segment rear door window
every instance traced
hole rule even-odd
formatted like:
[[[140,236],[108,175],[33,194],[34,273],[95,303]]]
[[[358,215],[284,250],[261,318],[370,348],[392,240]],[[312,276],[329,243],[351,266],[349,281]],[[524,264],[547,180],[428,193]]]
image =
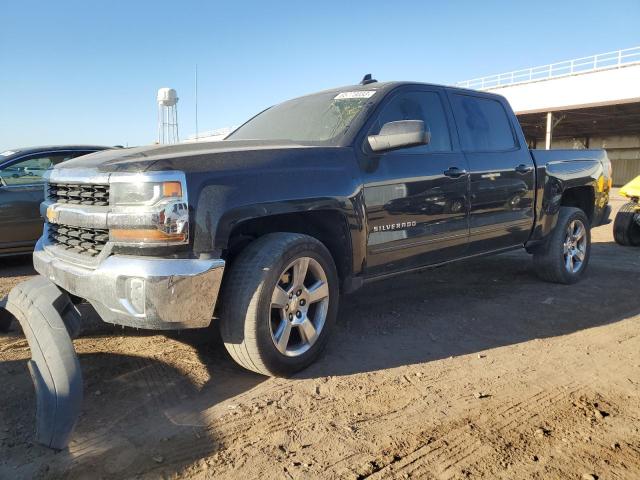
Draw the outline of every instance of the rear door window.
[[[511,150],[517,146],[509,118],[502,104],[497,100],[461,94],[454,94],[451,96],[453,110],[456,120],[463,150],[471,152],[496,151],[502,151]]]

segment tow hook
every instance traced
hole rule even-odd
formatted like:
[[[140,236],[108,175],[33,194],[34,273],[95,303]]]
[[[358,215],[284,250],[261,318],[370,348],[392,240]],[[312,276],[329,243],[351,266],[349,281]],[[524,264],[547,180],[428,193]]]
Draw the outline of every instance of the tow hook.
[[[79,331],[81,316],[67,295],[45,277],[37,276],[20,284],[13,288],[6,299],[6,310],[15,316],[21,326],[29,345],[32,357],[28,365],[35,388],[37,401],[36,424],[36,441],[45,446],[58,450],[66,448],[80,413],[83,396],[83,386],[80,365],[71,338]]]

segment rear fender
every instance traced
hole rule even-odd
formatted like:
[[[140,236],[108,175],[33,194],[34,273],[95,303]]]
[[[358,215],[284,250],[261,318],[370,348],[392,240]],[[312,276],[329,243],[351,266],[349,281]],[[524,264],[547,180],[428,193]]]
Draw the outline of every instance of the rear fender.
[[[601,156],[605,154],[598,151],[558,151],[554,150],[544,151],[532,150],[537,166],[536,217],[537,221],[529,241],[526,246],[529,250],[544,243],[556,225],[564,193],[572,188],[581,187],[589,187],[593,189],[595,202],[593,213],[593,219],[600,219],[608,204],[609,192],[608,187],[601,181],[607,174],[604,169]],[[552,160],[554,155],[562,156],[579,155],[586,157],[569,160]]]

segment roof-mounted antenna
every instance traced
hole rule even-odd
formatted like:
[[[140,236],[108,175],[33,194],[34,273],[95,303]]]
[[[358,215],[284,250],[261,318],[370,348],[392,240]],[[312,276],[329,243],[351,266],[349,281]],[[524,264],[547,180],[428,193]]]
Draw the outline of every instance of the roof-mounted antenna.
[[[369,73],[364,76],[360,83],[362,85],[366,85],[377,82],[377,80],[372,78],[372,74]]]

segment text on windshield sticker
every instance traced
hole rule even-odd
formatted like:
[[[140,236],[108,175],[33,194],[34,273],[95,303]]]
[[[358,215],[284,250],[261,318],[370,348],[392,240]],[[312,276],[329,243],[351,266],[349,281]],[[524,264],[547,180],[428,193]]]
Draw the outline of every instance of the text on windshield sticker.
[[[333,100],[348,99],[354,99],[369,98],[375,94],[375,91],[351,91],[349,92],[342,92],[337,95]]]

